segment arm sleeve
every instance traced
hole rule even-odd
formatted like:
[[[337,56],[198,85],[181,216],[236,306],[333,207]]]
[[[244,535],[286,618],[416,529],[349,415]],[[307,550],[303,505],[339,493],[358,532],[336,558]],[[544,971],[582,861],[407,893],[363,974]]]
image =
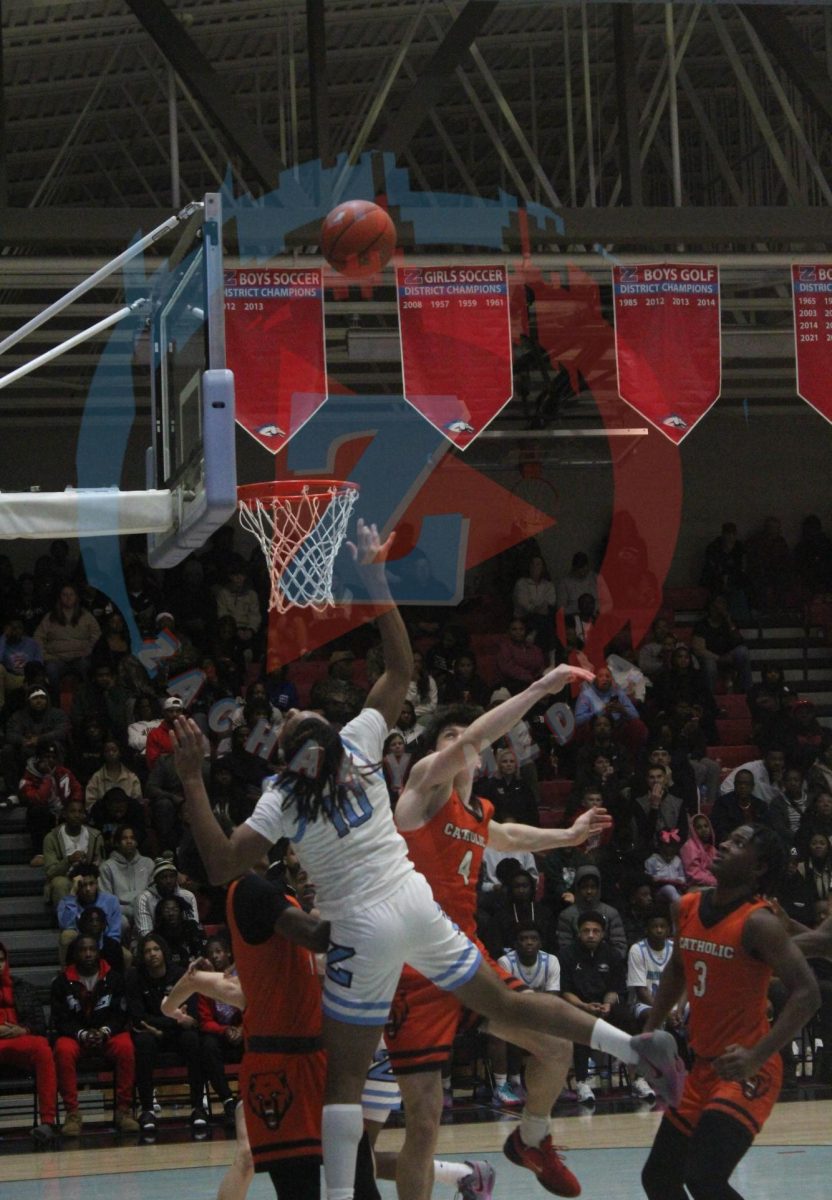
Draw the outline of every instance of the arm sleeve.
[[[272,936],[275,924],[280,915],[290,904],[284,892],[273,883],[254,875],[250,875],[243,878],[235,890],[233,902],[234,918],[243,940],[252,945],[262,944]]]

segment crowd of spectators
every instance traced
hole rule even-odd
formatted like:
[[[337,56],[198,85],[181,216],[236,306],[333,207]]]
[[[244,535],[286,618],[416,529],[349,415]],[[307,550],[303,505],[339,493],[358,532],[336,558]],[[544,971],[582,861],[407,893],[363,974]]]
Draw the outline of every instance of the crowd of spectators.
[[[214,810],[227,831],[247,819],[277,762],[277,736],[286,712],[301,700],[340,726],[357,713],[384,664],[370,624],[324,648],[326,672],[300,697],[289,665],[270,671],[266,666],[267,581],[257,555],[242,560],[227,527],[180,567],[160,577],[132,545],[124,564],[132,619],[146,639],[161,638],[174,650],[149,673],[133,651],[123,613],[87,582],[64,542],[55,542],[29,576],[2,569],[0,664],[0,807],[24,805],[34,867],[43,870],[45,899],[54,911],[59,973],[52,988],[51,1027],[57,1084],[66,1109],[64,1133],[81,1130],[73,1072],[84,1055],[107,1056],[115,1066],[119,1126],[132,1130],[132,1090],[138,1088],[142,1130],[151,1134],[153,1070],[159,1052],[174,1051],[187,1067],[194,1131],[204,1130],[203,1093],[208,1082],[231,1115],[224,1065],[240,1051],[239,1022],[202,1004],[179,1023],[160,1015],[161,998],[189,963],[207,954],[228,966],[230,949],[225,939],[206,939],[205,927],[224,921],[223,893],[207,886],[185,819],[170,741],[173,719],[187,711],[204,729],[204,778]],[[790,554],[773,519],[743,547],[730,524],[707,549],[702,581],[711,591],[702,621],[684,631],[663,611],[639,646],[619,634],[591,683],[531,711],[484,759],[474,791],[494,804],[494,820],[540,824],[541,783],[569,780],[564,822],[589,805],[604,805],[614,817],[612,830],[577,849],[518,859],[487,852],[479,892],[479,932],[494,956],[509,955],[572,1002],[622,1021],[643,1022],[668,944],[667,904],[687,889],[708,887],[717,843],[738,823],[753,820],[775,827],[792,855],[780,902],[788,916],[812,926],[827,912],[832,883],[832,732],[819,725],[811,702],[795,694],[773,662],[755,684],[739,622],[762,605],[813,601],[832,581],[832,543],[808,517],[800,544]],[[394,807],[420,749],[420,733],[438,705],[449,703],[488,708],[527,686],[555,661],[581,659],[591,629],[612,605],[610,589],[582,551],[556,585],[536,544],[505,598],[502,630],[479,630],[475,614],[421,609],[411,623],[415,672],[398,722],[385,743],[383,768]],[[757,755],[727,774],[719,760],[717,723],[725,691],[745,693]],[[0,1000],[10,1015],[18,1001],[3,948]],[[574,1059],[579,1098],[591,1102],[586,1053]],[[500,1100],[519,1096],[519,1075],[497,1071]],[[37,1040],[43,1033],[17,1009],[5,1022]],[[38,1065],[42,1123],[54,1125],[54,1105],[45,1099]],[[832,1082],[832,1058],[822,1059],[816,1077]],[[0,1041],[0,1063],[11,1054],[15,1037]]]

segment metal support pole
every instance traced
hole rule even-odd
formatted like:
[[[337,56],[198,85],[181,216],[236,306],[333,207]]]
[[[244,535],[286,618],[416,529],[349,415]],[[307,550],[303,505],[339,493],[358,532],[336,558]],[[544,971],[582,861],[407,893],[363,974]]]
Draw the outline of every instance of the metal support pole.
[[[86,329],[80,331],[65,341],[59,344],[0,378],[0,390],[4,388],[82,343],[95,337],[102,332],[123,320],[128,316],[147,308],[150,302],[144,297],[129,305],[125,305],[107,317]]]
[[[54,302],[23,326],[6,337],[0,344],[0,354],[4,353],[30,333],[69,306],[73,301],[92,289],[137,256],[184,220],[189,219],[195,212],[203,207],[202,201],[187,206],[179,213],[169,218],[115,258],[103,266],[65,295]]]
[[[665,33],[668,61],[668,92],[671,138],[673,202],[675,207],[682,207],[681,162],[679,136],[677,83],[677,75],[673,5],[665,3]]]
[[[4,206],[8,205],[8,176],[7,153],[6,120],[5,79],[3,51],[2,14],[2,4],[0,4],[0,203]]]
[[[589,207],[596,207],[596,183],[593,141],[594,133],[593,126],[589,46],[589,36],[586,4],[586,0],[581,0],[582,59],[585,113],[585,117],[587,132],[587,163],[589,190]]]
[[[574,122],[571,75],[571,57],[567,6],[564,2],[562,9],[563,43],[565,82],[565,99],[570,202],[572,208],[577,208],[577,189]]]
[[[171,172],[171,200],[173,208],[179,208],[181,203],[179,145],[176,87],[176,77],[173,67],[168,63],[167,70],[168,96],[168,114]]]
[[[327,164],[329,157],[329,104],[326,53],[325,0],[306,0],[306,24],[310,98],[310,110],[312,137],[312,156]]]

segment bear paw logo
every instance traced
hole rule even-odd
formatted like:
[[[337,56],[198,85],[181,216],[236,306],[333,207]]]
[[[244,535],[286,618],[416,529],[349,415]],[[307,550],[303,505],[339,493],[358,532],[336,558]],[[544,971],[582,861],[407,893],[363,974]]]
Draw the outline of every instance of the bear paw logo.
[[[250,1110],[256,1114],[270,1130],[274,1130],[279,1127],[293,1101],[293,1095],[283,1070],[253,1074],[249,1083],[248,1099]]]

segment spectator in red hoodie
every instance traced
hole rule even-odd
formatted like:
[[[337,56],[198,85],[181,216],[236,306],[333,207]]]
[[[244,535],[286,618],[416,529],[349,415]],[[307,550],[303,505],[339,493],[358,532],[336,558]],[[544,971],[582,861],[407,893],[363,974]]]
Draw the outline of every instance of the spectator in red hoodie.
[[[159,757],[172,753],[173,747],[171,732],[175,718],[184,714],[184,704],[179,696],[168,696],[162,704],[162,722],[148,732],[145,753],[148,769],[152,768]]]
[[[689,836],[680,849],[680,857],[684,867],[686,880],[692,888],[716,887],[716,880],[711,870],[711,866],[717,853],[713,830],[708,817],[700,813],[691,818]]]
[[[80,799],[83,805],[83,789],[71,770],[61,765],[60,744],[51,742],[43,745],[28,761],[20,785],[20,800],[26,807],[26,822],[34,853],[30,866],[35,867],[43,866],[43,843],[47,833],[55,826],[67,801]]]
[[[53,1056],[46,1034],[43,1012],[33,985],[11,974],[8,955],[5,945],[0,941],[0,1064],[34,1072],[38,1099],[39,1123],[32,1128],[32,1136],[36,1145],[49,1145],[56,1133],[57,1082]]]
[[[244,1047],[242,1031],[242,1013],[240,1009],[199,994],[197,1000],[197,1020],[202,1042],[202,1052],[206,1075],[213,1085],[223,1105],[227,1127],[233,1128],[235,1121],[235,1103],[224,1072],[224,1063],[241,1061]],[[214,971],[226,973],[233,969],[233,957],[229,932],[225,930],[220,930],[209,938],[206,945],[206,955]]]

